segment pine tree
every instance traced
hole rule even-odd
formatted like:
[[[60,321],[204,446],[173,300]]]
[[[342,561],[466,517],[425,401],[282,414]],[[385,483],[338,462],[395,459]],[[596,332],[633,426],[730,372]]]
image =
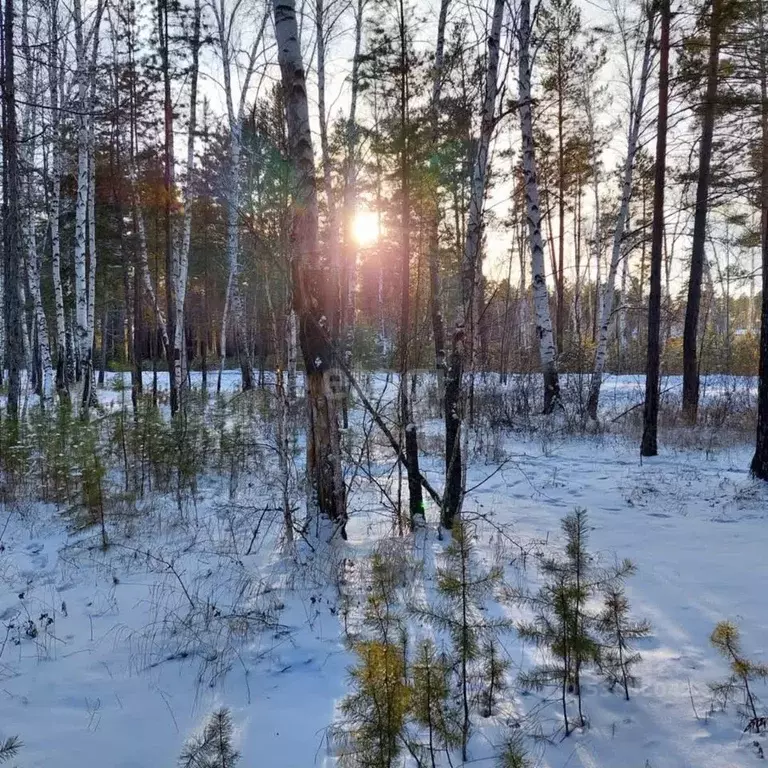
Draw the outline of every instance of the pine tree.
[[[739,714],[748,722],[744,731],[757,733],[768,728],[768,717],[758,715],[759,701],[754,692],[753,685],[756,681],[768,679],[768,665],[748,659],[743,653],[739,629],[736,625],[729,621],[722,621],[717,624],[710,637],[710,642],[729,663],[730,675],[725,681],[710,684],[710,688],[721,706],[725,707],[732,696],[742,694],[742,702],[739,707]]]
[[[181,754],[178,761],[179,768],[236,768],[241,756],[232,747],[233,729],[231,715],[228,709],[222,708],[211,715],[201,735],[188,741]]]
[[[636,685],[639,681],[632,673],[632,668],[641,661],[641,656],[631,648],[631,641],[648,636],[650,632],[650,625],[646,620],[632,621],[629,616],[629,602],[621,586],[611,585],[605,590],[603,609],[597,618],[596,626],[601,638],[601,646],[598,664],[601,672],[609,684],[611,691],[618,683],[622,687],[626,700],[629,700],[629,688]]]
[[[490,638],[483,647],[483,665],[482,674],[484,689],[481,693],[481,712],[484,717],[491,717],[494,713],[499,697],[507,688],[506,675],[511,663],[501,655],[499,645],[495,638]]]
[[[406,667],[402,646],[373,639],[355,643],[354,650],[358,658],[358,665],[350,671],[352,692],[342,702],[341,711],[349,730],[347,737],[348,742],[340,757],[340,765],[358,768],[390,768],[403,750],[403,733],[410,702],[410,691],[406,678]]]
[[[522,742],[522,738],[518,732],[512,732],[506,740],[501,749],[497,763],[497,768],[530,768],[531,763],[528,759],[527,752]]]
[[[483,647],[497,634],[512,625],[504,619],[490,619],[483,615],[482,608],[483,603],[500,583],[503,571],[499,566],[486,570],[480,569],[473,560],[474,549],[473,536],[466,523],[461,522],[454,525],[452,542],[445,551],[445,564],[437,570],[437,591],[440,599],[436,606],[417,606],[411,610],[414,614],[429,621],[439,629],[449,633],[452,645],[452,662],[456,668],[462,712],[462,759],[467,760],[467,746],[471,728],[470,711],[473,698],[471,691],[473,675],[477,664],[483,662]]]
[[[411,706],[412,717],[416,724],[426,731],[426,745],[421,738],[420,743],[411,746],[412,750],[425,752],[433,768],[437,766],[437,754],[442,751],[447,753],[452,749],[461,745],[461,719],[459,711],[451,702],[450,667],[449,659],[443,654],[437,652],[434,643],[430,640],[426,640],[420,644],[415,660],[412,665],[411,678],[412,693]]]
[[[17,757],[19,751],[23,745],[17,736],[11,736],[0,743],[0,763],[5,763]]]
[[[516,594],[517,599],[535,609],[536,615],[533,621],[518,624],[518,633],[523,639],[532,641],[549,651],[551,659],[522,674],[519,679],[524,686],[538,690],[551,686],[559,688],[566,736],[572,731],[568,714],[568,694],[576,695],[578,710],[578,726],[582,728],[585,723],[582,704],[581,677],[585,667],[595,664],[599,658],[600,646],[596,636],[595,618],[588,610],[588,604],[596,591],[618,582],[633,571],[632,563],[626,560],[613,568],[603,571],[597,569],[587,548],[588,538],[587,512],[578,508],[561,522],[566,541],[562,557],[542,557],[540,567],[547,580],[536,595]]]

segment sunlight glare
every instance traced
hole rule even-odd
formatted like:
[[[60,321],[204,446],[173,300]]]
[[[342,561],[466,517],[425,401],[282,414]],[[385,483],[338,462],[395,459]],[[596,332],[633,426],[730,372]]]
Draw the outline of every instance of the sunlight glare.
[[[359,246],[364,247],[373,245],[379,238],[379,218],[377,213],[370,211],[361,211],[356,214],[353,224],[353,232],[355,239]]]

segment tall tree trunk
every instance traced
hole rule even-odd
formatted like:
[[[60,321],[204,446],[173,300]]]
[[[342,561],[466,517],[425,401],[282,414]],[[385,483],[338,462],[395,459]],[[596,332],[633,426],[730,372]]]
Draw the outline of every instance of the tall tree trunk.
[[[51,265],[54,295],[56,340],[56,386],[60,399],[69,402],[69,382],[67,374],[66,353],[66,325],[61,274],[61,249],[60,226],[61,204],[62,150],[60,102],[63,79],[59,61],[58,39],[60,32],[58,16],[58,0],[52,0],[51,5],[49,29],[49,55],[48,64],[49,86],[49,102],[51,109],[51,192],[49,202],[49,224],[51,243]]]
[[[351,367],[355,335],[357,280],[357,246],[353,229],[357,208],[357,182],[358,150],[357,105],[360,83],[360,60],[362,44],[362,31],[364,20],[364,11],[366,0],[357,0],[355,18],[355,41],[353,54],[350,91],[350,105],[346,128],[346,169],[343,202],[344,247],[342,255],[342,293],[341,300],[344,304],[341,324],[344,337],[344,362],[347,367]],[[343,427],[348,429],[348,383],[344,383],[346,391],[343,403]]]
[[[180,404],[184,386],[185,334],[185,304],[188,278],[190,245],[191,241],[194,177],[194,154],[197,125],[197,109],[199,66],[199,54],[201,43],[201,0],[194,0],[191,42],[189,113],[187,136],[186,176],[183,192],[183,216],[180,249],[174,260],[174,269],[172,280],[174,294],[173,301],[175,316],[173,323],[172,356]]]
[[[168,367],[171,417],[175,416],[180,407],[182,379],[180,367],[181,354],[176,358],[176,338],[175,327],[177,319],[177,289],[178,271],[174,252],[172,210],[174,187],[173,107],[171,89],[171,79],[169,57],[169,12],[167,0],[157,0],[157,26],[163,85],[163,121],[164,133],[163,152],[164,218],[165,280],[167,315],[167,338],[165,349]]]
[[[564,270],[566,201],[565,156],[565,141],[564,132],[565,122],[563,85],[564,79],[562,56],[562,43],[558,40],[557,47],[558,117],[558,156],[557,160],[558,186],[558,268],[556,278],[556,344],[561,353],[564,349],[565,325],[565,296],[564,291],[565,285]]]
[[[438,153],[440,104],[444,75],[444,57],[445,29],[450,0],[441,0],[438,20],[436,48],[433,63],[433,79],[429,113],[430,136],[432,155],[432,168],[433,182],[429,221],[428,248],[430,287],[430,310],[435,351],[435,367],[437,373],[439,398],[443,397],[446,362],[446,337],[442,295],[442,283],[440,269],[439,234],[440,210],[438,190],[440,170],[439,151]]]
[[[768,481],[768,34],[763,2],[757,4],[758,8],[761,103],[761,138],[762,142],[761,175],[762,288],[761,307],[759,373],[757,406],[756,445],[750,468],[752,475],[760,479]]]
[[[226,342],[228,315],[231,315],[236,348],[241,371],[243,391],[254,387],[251,352],[246,330],[246,321],[242,293],[239,282],[241,268],[240,255],[239,212],[241,198],[241,173],[242,131],[247,97],[259,47],[262,40],[268,16],[266,12],[249,51],[237,110],[235,106],[231,70],[234,62],[233,35],[237,17],[237,9],[229,13],[224,0],[220,0],[213,8],[217,26],[222,65],[229,131],[228,182],[226,193],[226,243],[227,261],[229,270],[222,323],[219,378],[219,389],[226,355]]]
[[[613,235],[610,264],[605,286],[600,290],[600,274],[599,251],[597,253],[598,265],[599,317],[594,363],[587,405],[587,414],[592,419],[597,419],[601,383],[607,359],[609,330],[613,307],[616,276],[622,256],[622,247],[626,232],[633,186],[633,170],[638,147],[648,81],[651,69],[654,20],[654,13],[649,10],[637,99],[632,106],[632,115],[627,142],[627,153],[624,162],[621,199]]]
[[[37,133],[36,120],[36,109],[34,105],[38,103],[38,95],[35,88],[35,62],[31,55],[28,24],[29,16],[28,0],[23,0],[22,7],[21,40],[22,54],[26,63],[25,82],[25,94],[27,105],[24,111],[23,140],[24,164],[27,170],[24,199],[27,210],[23,219],[22,236],[25,242],[27,277],[31,301],[35,344],[35,357],[39,364],[40,375],[39,384],[40,404],[43,409],[52,406],[54,390],[53,372],[47,323],[42,300],[40,269],[40,258],[37,251],[37,241],[35,229],[35,182],[33,174]]]
[[[81,397],[83,392],[83,376],[90,358],[88,347],[88,310],[86,264],[86,237],[88,190],[88,119],[89,115],[88,92],[88,66],[83,27],[84,22],[80,0],[73,0],[76,46],[76,79],[78,111],[76,120],[77,126],[77,187],[75,208],[74,257],[74,278],[76,323],[75,327],[76,375]]]
[[[495,0],[491,26],[488,37],[487,64],[485,79],[484,97],[481,110],[481,123],[476,154],[473,165],[467,229],[461,267],[461,301],[452,343],[451,353],[446,378],[445,401],[445,422],[446,444],[445,448],[446,480],[442,512],[442,524],[450,529],[460,514],[463,500],[463,461],[461,445],[461,429],[463,414],[463,376],[467,361],[471,359],[475,328],[475,295],[478,279],[478,265],[484,227],[483,209],[484,205],[490,144],[496,122],[495,116],[498,82],[500,38],[506,0]]]
[[[657,456],[657,432],[659,397],[660,359],[661,285],[662,272],[664,225],[664,187],[665,183],[668,110],[670,31],[671,15],[670,0],[660,0],[661,29],[659,87],[654,199],[649,307],[648,314],[648,334],[645,399],[641,456]]]
[[[7,408],[9,417],[13,420],[18,419],[21,396],[21,372],[24,366],[23,330],[22,325],[23,304],[21,296],[22,282],[21,266],[22,260],[19,207],[21,190],[19,173],[18,142],[15,89],[14,10],[14,0],[5,0],[3,22],[4,70],[3,75],[3,159],[4,184],[3,209],[4,218],[3,235],[5,272],[4,290],[4,302],[8,355],[8,385]]]
[[[519,52],[519,109],[521,121],[523,169],[531,256],[534,309],[537,335],[539,342],[540,362],[544,380],[544,414],[550,414],[559,402],[560,394],[557,366],[557,349],[553,334],[545,272],[544,255],[544,245],[541,230],[541,214],[533,132],[531,84],[532,70],[530,50],[531,27],[530,20],[530,0],[521,0],[517,31]]]
[[[410,130],[409,115],[410,90],[407,28],[404,0],[400,0],[398,21],[400,69],[399,73],[400,123],[400,152],[401,214],[400,218],[401,254],[401,304],[399,354],[399,389],[400,421],[404,436],[409,493],[409,520],[412,529],[424,522],[423,496],[420,478],[417,431],[408,395],[408,375],[410,330],[410,213],[409,134]]]
[[[295,172],[295,193],[292,243],[294,251],[292,260],[294,304],[299,320],[299,337],[306,370],[308,418],[307,453],[307,471],[313,495],[312,503],[321,515],[332,520],[345,538],[346,510],[346,492],[342,471],[340,434],[335,399],[330,380],[332,353],[330,341],[320,321],[324,291],[317,292],[318,282],[322,284],[322,273],[317,269],[318,233],[317,196],[315,182],[315,168],[310,125],[306,82],[296,15],[295,0],[274,0],[274,22],[283,87],[290,156]]]
[[[711,160],[717,102],[721,24],[720,16],[721,0],[712,0],[711,7],[709,54],[707,74],[707,87],[703,113],[695,212],[690,271],[683,341],[683,416],[690,425],[696,422],[699,400],[699,364],[697,352],[698,338],[698,329],[705,255]]]

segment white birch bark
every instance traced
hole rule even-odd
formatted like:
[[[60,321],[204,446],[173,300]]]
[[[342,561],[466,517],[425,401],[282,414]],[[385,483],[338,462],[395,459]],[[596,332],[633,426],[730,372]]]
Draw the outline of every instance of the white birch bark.
[[[62,397],[69,398],[66,357],[67,351],[65,310],[61,274],[61,247],[60,226],[61,204],[62,150],[61,122],[59,110],[64,81],[66,58],[60,65],[59,58],[58,36],[63,32],[59,25],[58,8],[58,0],[51,0],[51,8],[49,20],[49,37],[50,41],[48,67],[49,103],[51,108],[50,143],[51,191],[48,214],[51,243],[51,267],[54,296],[55,317],[57,386]]]
[[[287,349],[288,397],[290,402],[295,402],[297,394],[297,359],[298,355],[297,348],[297,315],[292,305],[288,310],[287,327]]]
[[[621,200],[613,236],[610,262],[605,285],[601,293],[600,314],[593,371],[590,382],[590,389],[587,406],[587,416],[596,420],[602,378],[607,358],[609,329],[611,316],[613,311],[614,289],[618,267],[622,257],[622,244],[626,229],[633,183],[633,171],[642,121],[645,98],[651,66],[654,19],[649,15],[637,96],[633,104],[627,143],[627,152],[624,163]],[[632,75],[630,71],[630,84]]]
[[[245,317],[238,283],[240,271],[239,211],[241,192],[241,168],[242,128],[246,103],[260,45],[262,41],[268,16],[265,12],[256,36],[248,53],[241,91],[236,111],[232,81],[232,68],[236,64],[233,40],[239,20],[238,11],[241,6],[237,2],[232,9],[227,9],[226,0],[218,0],[213,9],[218,35],[219,52],[221,56],[227,114],[229,126],[229,177],[225,199],[227,212],[226,219],[227,238],[226,243],[228,273],[224,312],[221,325],[219,383],[226,357],[227,314],[231,314],[234,322],[235,333],[245,335]],[[239,342],[244,390],[252,387],[251,358],[243,338]]]
[[[75,321],[76,374],[81,390],[82,386],[83,367],[88,360],[88,309],[86,271],[86,239],[88,184],[88,66],[82,13],[81,0],[73,0],[73,7],[75,31],[77,105],[78,109],[76,118],[77,132],[77,188],[75,206],[74,257]]]
[[[93,21],[86,36],[84,27],[81,0],[73,0],[73,9],[75,29],[76,79],[78,112],[77,119],[77,191],[75,211],[75,280],[77,375],[83,409],[88,410],[92,396],[92,364],[96,258],[95,243],[95,165],[92,109],[95,95],[95,74],[99,40],[99,30],[104,8],[104,0],[98,0]],[[91,264],[86,263],[89,255]]]
[[[44,409],[51,406],[53,399],[53,373],[47,325],[42,299],[40,275],[40,260],[37,251],[37,241],[35,229],[35,184],[33,172],[35,159],[37,126],[37,112],[34,106],[37,102],[35,61],[31,55],[29,28],[30,15],[27,0],[22,3],[21,34],[22,55],[25,62],[25,73],[24,92],[27,102],[22,123],[22,147],[26,178],[24,187],[25,211],[22,220],[22,236],[26,255],[27,281],[30,294],[37,352],[42,380],[38,381],[41,405]]]
[[[531,272],[533,291],[535,323],[539,345],[540,362],[544,379],[544,413],[550,413],[559,399],[559,385],[557,369],[557,351],[553,333],[545,271],[544,244],[541,229],[542,216],[536,167],[532,112],[532,69],[530,47],[531,30],[530,17],[530,0],[521,0],[517,31],[519,51],[519,110],[521,122],[522,146],[522,158],[529,237],[531,252]]]

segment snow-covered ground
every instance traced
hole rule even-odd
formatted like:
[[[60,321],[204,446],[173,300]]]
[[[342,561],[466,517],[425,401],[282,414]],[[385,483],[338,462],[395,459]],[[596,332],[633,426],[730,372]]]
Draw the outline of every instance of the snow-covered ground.
[[[329,768],[337,763],[327,730],[337,718],[353,658],[344,643],[340,595],[364,588],[338,574],[353,573],[378,542],[394,535],[384,503],[355,476],[347,541],[335,540],[330,550],[291,555],[279,546],[280,515],[263,511],[271,503],[263,488],[242,478],[232,499],[226,482],[209,476],[201,481],[197,500],[179,512],[173,498],[150,496],[137,504],[140,514],[115,514],[109,523],[113,545],[104,553],[92,532],[74,534],[53,506],[36,503],[0,507],[0,739],[17,733],[24,745],[16,762],[20,768],[73,768],[88,764],[133,768],[173,766],[184,741],[218,705],[231,708],[243,766],[258,768]],[[535,553],[561,545],[560,519],[578,506],[589,511],[591,548],[602,563],[629,556],[638,568],[626,585],[634,615],[651,620],[652,636],[638,642],[640,684],[627,703],[588,671],[583,691],[587,727],[562,740],[556,695],[526,693],[513,683],[516,675],[536,662],[538,652],[508,631],[501,639],[512,665],[508,698],[498,717],[478,722],[467,765],[491,766],[501,725],[520,725],[535,766],[550,768],[725,768],[755,764],[758,751],[733,710],[711,713],[708,683],[725,678],[728,668],[707,641],[715,623],[726,618],[739,623],[746,653],[768,662],[768,595],[766,580],[768,490],[748,477],[749,444],[688,452],[662,445],[660,458],[640,461],[637,443],[618,433],[579,438],[545,428],[534,433],[471,437],[466,513],[476,524],[480,559],[503,557],[506,579],[512,584],[536,583]],[[609,377],[601,402],[605,414],[618,414],[643,399],[640,377]],[[410,547],[414,559],[425,562],[423,590],[429,594],[434,559],[445,547],[431,518],[428,533]],[[705,383],[705,397],[754,397],[754,381],[712,378]],[[122,397],[113,377],[99,400],[117,407]],[[441,462],[436,454],[424,458],[426,471],[438,482]],[[490,606],[516,621],[522,615],[517,605]],[[223,388],[236,392],[239,377],[227,372]],[[671,378],[663,386],[673,398],[680,384]]]

